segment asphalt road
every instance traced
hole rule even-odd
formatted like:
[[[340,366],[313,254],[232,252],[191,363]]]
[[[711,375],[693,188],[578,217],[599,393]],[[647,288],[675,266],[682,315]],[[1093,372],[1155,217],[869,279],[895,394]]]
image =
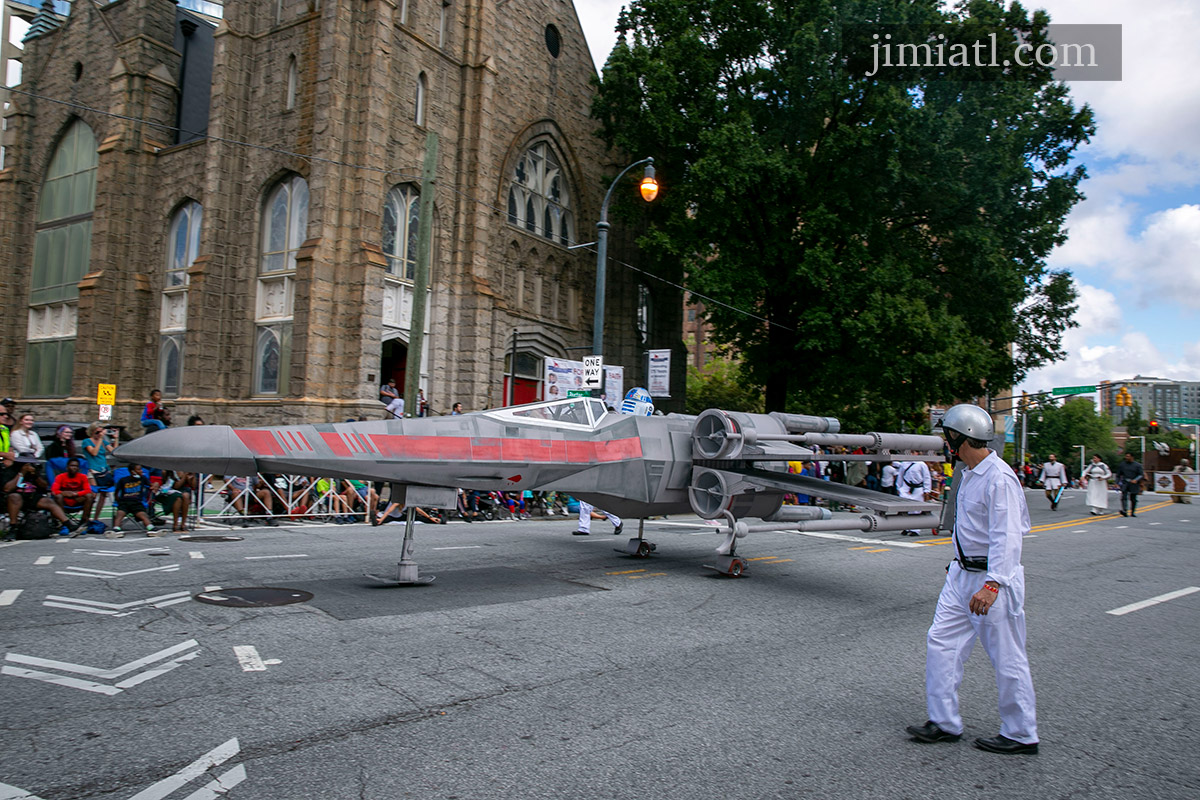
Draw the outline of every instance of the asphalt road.
[[[185,542],[173,537],[22,542],[0,548],[0,632],[5,654],[0,682],[0,799],[275,800],[450,798],[1156,798],[1199,798],[1200,590],[1118,615],[1118,608],[1200,585],[1200,505],[1173,505],[1148,497],[1137,518],[1087,516],[1081,492],[1068,493],[1055,513],[1038,492],[1029,492],[1035,529],[1025,546],[1029,651],[1038,698],[1041,754],[1001,757],[974,749],[968,740],[998,732],[995,683],[982,647],[970,659],[961,692],[968,737],[955,744],[921,745],[908,741],[903,726],[924,721],[924,638],[952,545],[932,537],[751,534],[738,548],[752,562],[748,576],[733,580],[702,569],[718,540],[711,530],[682,518],[646,523],[659,551],[648,561],[621,556],[609,524],[596,521],[591,537],[572,537],[572,520],[418,526],[416,556],[428,587],[380,587],[363,574],[394,571],[403,527],[333,526],[235,530],[240,542]],[[280,587],[313,593],[310,601],[274,608],[227,608],[191,599],[213,587]]]

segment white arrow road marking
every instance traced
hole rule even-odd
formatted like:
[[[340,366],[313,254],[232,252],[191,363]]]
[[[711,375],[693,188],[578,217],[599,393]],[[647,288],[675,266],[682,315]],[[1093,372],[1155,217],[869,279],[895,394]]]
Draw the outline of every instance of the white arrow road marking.
[[[429,548],[432,550],[451,550],[474,549],[480,549],[484,546],[478,545],[473,546],[455,546],[439,547]]]
[[[206,774],[209,770],[229,760],[240,751],[238,740],[233,738],[214,749],[178,772],[162,780],[133,796],[128,800],[161,800],[179,788]],[[245,766],[239,764],[216,778],[190,795],[183,800],[209,800],[227,792],[246,778]]]
[[[162,800],[176,790],[205,775],[212,769],[224,763],[240,752],[239,741],[235,738],[224,743],[182,769],[133,796],[129,800]],[[245,780],[247,776],[244,765],[238,764],[215,778],[189,795],[183,800],[214,800]],[[8,784],[0,783],[0,800],[43,800],[27,791]]]
[[[233,650],[244,672],[245,671],[266,671],[268,665],[277,665],[283,662],[278,659],[271,659],[263,660],[254,646],[246,645],[244,646],[234,646]]]
[[[24,590],[16,589],[14,590],[8,590],[0,591],[0,606],[9,606],[13,604],[17,598]],[[3,796],[0,794],[0,800],[3,800]]]
[[[0,800],[42,800],[42,798],[17,787],[4,783],[0,783]]]
[[[36,559],[35,565],[47,565],[53,562],[55,556],[43,556]]]
[[[175,657],[150,669],[140,672],[114,684],[107,684],[17,667],[5,666],[0,671],[4,674],[32,679],[111,696],[170,671],[200,654],[198,642],[192,639],[110,670],[13,653],[6,654],[4,661],[85,675],[96,678],[111,680],[147,667],[171,656]]]
[[[308,554],[296,554],[294,555],[276,555],[254,556],[244,557],[245,560],[259,560],[264,559],[287,558],[294,558],[309,557]]]
[[[125,616],[147,607],[160,608],[188,601],[191,593],[183,591],[122,604],[115,604],[76,598],[48,595],[43,602],[43,606],[82,611],[90,613],[117,616]]]
[[[170,547],[152,547],[148,548],[141,548],[134,550],[114,551],[116,550],[90,550],[83,548],[77,548],[72,552],[100,556],[116,557],[147,552],[160,552],[169,551]]]
[[[83,577],[108,578],[117,578],[137,574],[158,571],[179,571],[179,564],[149,568],[124,572],[117,572],[79,567],[69,567],[68,570],[58,571],[55,574],[69,575]]]
[[[1107,614],[1119,616],[1136,611],[1158,604],[1163,603],[1198,592],[1200,592],[1200,587],[1190,587],[1172,592],[1151,598],[1108,611]]]

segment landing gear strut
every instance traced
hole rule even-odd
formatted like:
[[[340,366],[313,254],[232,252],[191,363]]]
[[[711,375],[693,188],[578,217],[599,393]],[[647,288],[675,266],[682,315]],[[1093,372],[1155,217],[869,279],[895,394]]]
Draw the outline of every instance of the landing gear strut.
[[[717,550],[718,554],[714,564],[705,564],[704,567],[731,577],[740,577],[747,571],[749,563],[735,554],[737,539],[745,536],[747,531],[745,523],[739,523],[730,511],[725,511],[724,515],[729,525],[727,540]]]
[[[623,549],[621,548],[616,549],[616,552],[622,552],[635,557],[642,558],[648,558],[650,554],[656,550],[656,544],[644,540],[644,519],[639,519],[638,536],[635,538],[630,538]]]
[[[380,582],[398,586],[422,586],[433,583],[434,576],[430,575],[423,578],[418,574],[417,563],[412,560],[413,550],[413,523],[416,519],[417,509],[409,505],[404,516],[404,542],[400,546],[400,562],[397,566],[396,578],[386,578],[381,575],[373,575],[368,572],[367,577]]]

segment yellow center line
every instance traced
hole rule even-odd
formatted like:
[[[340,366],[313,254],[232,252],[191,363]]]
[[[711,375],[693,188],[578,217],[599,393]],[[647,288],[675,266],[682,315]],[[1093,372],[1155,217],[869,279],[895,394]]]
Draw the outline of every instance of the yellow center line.
[[[1119,514],[1105,514],[1107,515],[1090,517],[1045,524],[1033,527],[1031,530],[1037,532],[1055,530],[1101,521],[1106,521],[1120,518]],[[1142,508],[1143,513],[1154,510],[1164,508],[1172,503],[1168,500],[1148,506]]]
[[[743,560],[752,562],[755,561],[764,561],[774,559],[778,557],[772,556],[764,556],[762,557],[748,558]]]
[[[637,570],[632,570],[616,572],[610,572],[604,573],[607,575],[626,575],[638,573],[643,573],[647,571],[644,569],[635,569]]]
[[[658,576],[664,576],[668,573],[662,572],[655,573],[650,573],[643,575],[631,575],[628,579],[632,580]]]
[[[862,545],[864,546],[859,546],[848,548],[851,550],[865,550],[870,548],[870,545]]]
[[[762,562],[765,564],[772,564],[787,563],[792,561],[792,559],[778,559],[776,560]]]
[[[879,549],[875,549],[869,550],[866,552],[872,553],[885,552],[889,550],[889,548],[881,548]]]

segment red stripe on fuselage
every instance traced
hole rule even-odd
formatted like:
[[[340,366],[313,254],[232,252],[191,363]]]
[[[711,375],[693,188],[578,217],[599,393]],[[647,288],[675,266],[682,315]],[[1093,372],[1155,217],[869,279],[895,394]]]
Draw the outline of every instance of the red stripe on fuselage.
[[[323,433],[320,434],[321,438],[329,449],[338,457],[349,458],[351,455],[350,451],[345,442],[339,434],[335,433]]]
[[[321,437],[335,456],[350,458],[360,455],[375,455],[360,449],[364,441],[384,459],[427,461],[564,463],[579,464],[604,463],[640,458],[643,452],[640,439],[636,437],[616,440],[592,441],[573,441],[554,439],[515,439],[390,435],[357,436],[352,442],[353,451],[337,433],[320,433]]]
[[[273,433],[268,430],[235,430],[235,433],[244,445],[256,456],[276,456],[283,455],[283,450],[276,441]]]

